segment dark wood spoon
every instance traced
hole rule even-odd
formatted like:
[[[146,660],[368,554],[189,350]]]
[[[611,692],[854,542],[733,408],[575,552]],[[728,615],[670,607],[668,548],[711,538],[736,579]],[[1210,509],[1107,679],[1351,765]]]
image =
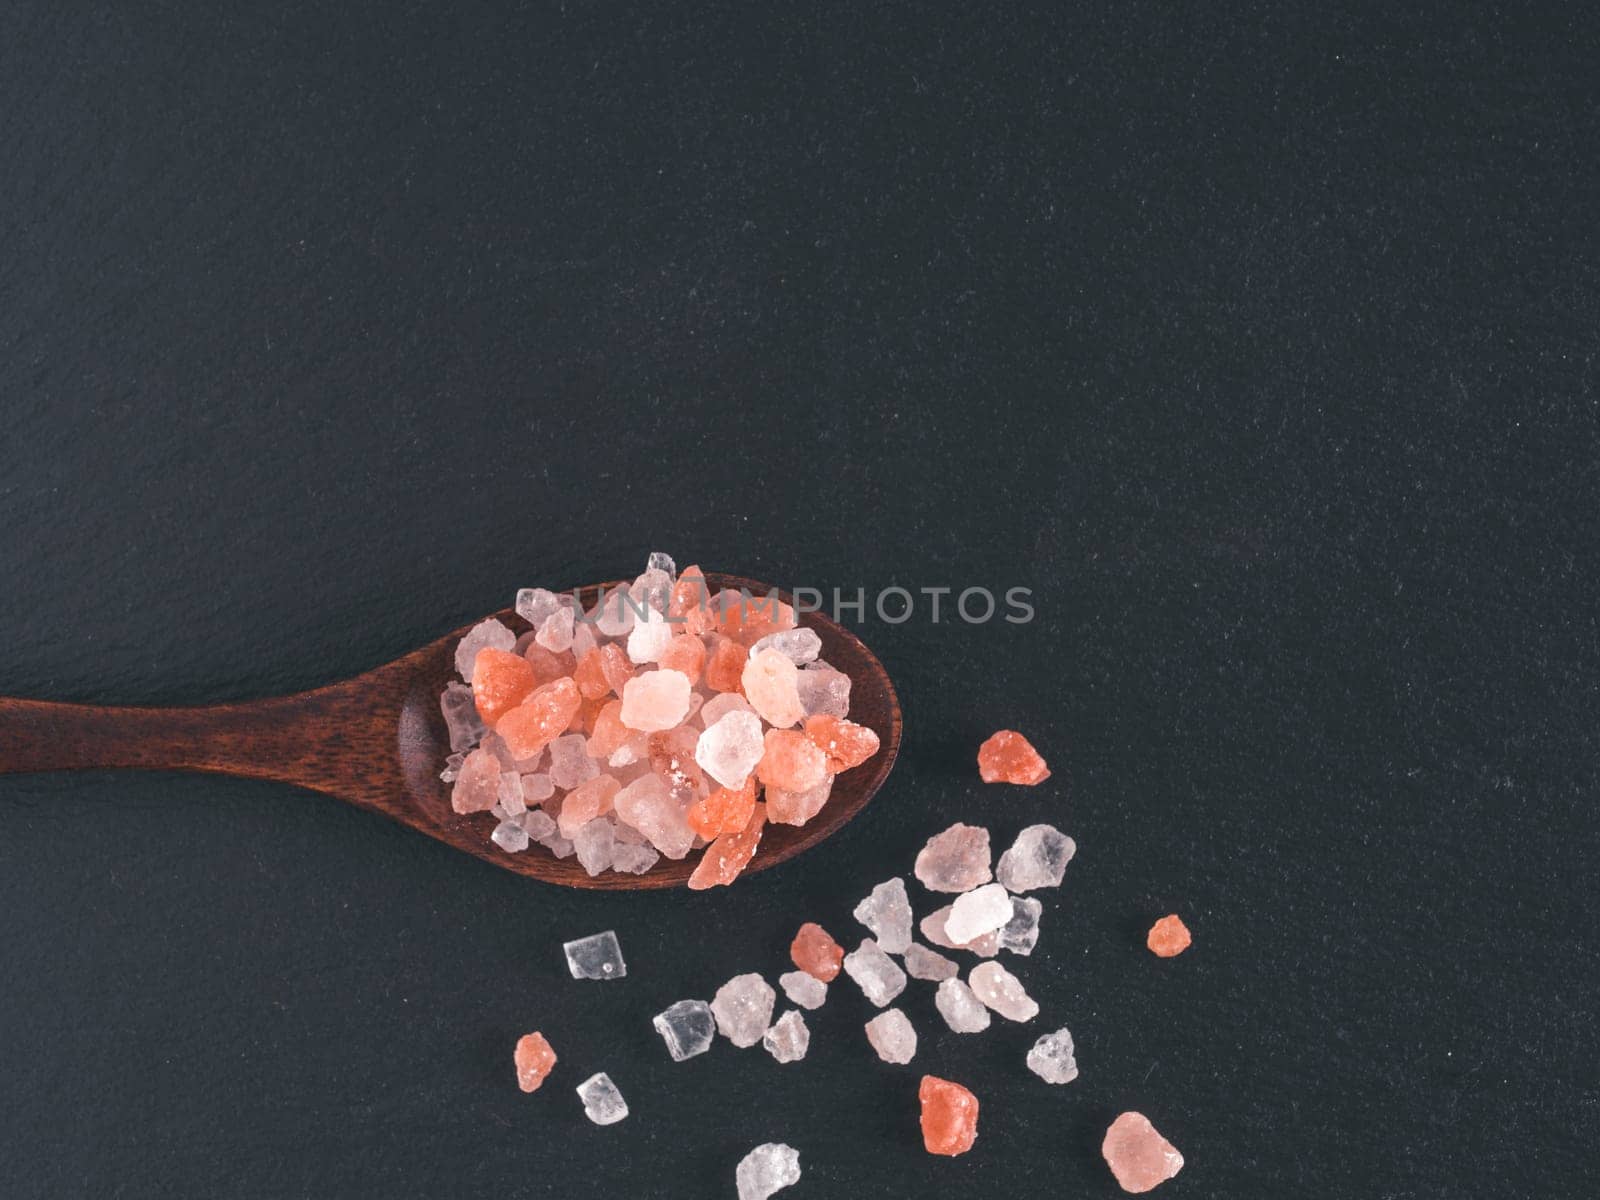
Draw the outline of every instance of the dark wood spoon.
[[[697,850],[681,861],[663,860],[642,876],[605,872],[590,878],[574,857],[558,859],[537,844],[520,853],[505,853],[489,840],[496,819],[486,813],[458,816],[449,805],[449,786],[438,778],[450,748],[439,704],[440,693],[454,674],[454,652],[465,628],[362,675],[308,692],[243,703],[186,708],[101,707],[0,697],[0,774],[71,769],[135,768],[208,772],[289,782],[378,812],[503,869],[566,886],[615,890],[671,887],[684,884],[700,858]],[[896,692],[882,664],[853,633],[815,611],[799,618],[822,639],[822,657],[852,679],[850,719],[876,731],[881,750],[865,764],[838,776],[825,808],[804,827],[769,824],[747,874],[783,862],[832,834],[860,811],[883,784],[897,756],[903,722]],[[777,589],[747,579],[707,572],[708,590],[745,588],[762,597]],[[528,626],[510,609],[492,614],[516,630]],[[581,589],[582,605],[592,606],[607,583]]]

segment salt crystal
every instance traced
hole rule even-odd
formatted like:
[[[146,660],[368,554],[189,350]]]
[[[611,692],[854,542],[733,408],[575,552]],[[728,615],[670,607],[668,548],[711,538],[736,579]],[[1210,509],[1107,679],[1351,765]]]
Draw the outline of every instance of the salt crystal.
[[[486,812],[492,809],[497,802],[501,770],[500,764],[493,754],[480,747],[466,755],[452,789],[451,802],[453,810],[459,814]]]
[[[988,830],[984,828],[957,823],[930,839],[916,857],[914,874],[930,890],[942,892],[967,892],[989,881],[991,853]]]
[[[1147,945],[1151,952],[1160,957],[1167,958],[1175,957],[1191,945],[1191,935],[1184,923],[1175,913],[1162,918],[1153,925],[1147,936]]]
[[[1026,1066],[1048,1084],[1066,1084],[1076,1079],[1079,1073],[1075,1058],[1075,1050],[1072,1037],[1068,1029],[1063,1028],[1039,1038],[1026,1056]]]
[[[897,1008],[889,1008],[866,1023],[865,1029],[869,1042],[881,1060],[896,1064],[907,1064],[914,1057],[917,1046],[917,1036],[914,1028],[903,1012]]]
[[[515,772],[502,772],[497,789],[497,807],[501,814],[508,818],[519,816],[527,808],[522,782],[522,777]]]
[[[637,606],[636,626],[649,610],[664,615],[668,609],[673,582],[671,576],[658,568],[648,567],[629,585],[629,594]]]
[[[614,777],[608,775],[594,777],[565,795],[561,802],[557,819],[561,837],[575,838],[579,830],[593,820],[610,812],[620,786]]]
[[[954,901],[951,913],[946,922],[946,937],[958,944],[966,944],[984,934],[1000,929],[1012,918],[1011,897],[999,883],[990,883],[963,894]]]
[[[521,775],[524,803],[532,806],[548,799],[554,794],[554,782],[547,773],[529,773]]]
[[[940,983],[935,996],[935,1005],[949,1027],[956,1033],[968,1033],[981,1032],[989,1027],[991,1018],[988,1010],[965,983],[957,978],[947,978]]]
[[[879,947],[886,952],[896,954],[904,952],[911,943],[913,916],[904,880],[898,876],[876,886],[868,897],[862,900],[853,911],[854,918],[871,930]]]
[[[658,571],[670,578],[676,578],[677,570],[673,557],[665,552],[655,551],[649,554],[647,560],[647,571]]]
[[[821,650],[821,637],[811,628],[796,628],[766,635],[755,642],[750,648],[749,657],[753,658],[762,651],[769,649],[778,651],[797,665],[809,663],[817,659]]]
[[[477,710],[475,698],[471,688],[461,683],[451,682],[446,687],[440,698],[441,713],[445,722],[452,751],[465,752],[477,745],[486,731],[486,726]]]
[[[698,713],[702,727],[708,729],[723,716],[731,712],[754,713],[749,704],[739,692],[720,692],[706,700]]]
[[[565,943],[564,950],[572,978],[605,980],[616,979],[626,976],[626,968],[617,938],[613,931],[607,931]]]
[[[608,817],[601,816],[591,820],[585,824],[574,834],[572,839],[575,852],[579,862],[589,876],[594,877],[613,866],[614,824]]]
[[[903,991],[907,982],[906,974],[878,945],[872,938],[862,939],[858,948],[845,956],[843,962],[844,970],[855,981],[869,1001],[881,1008],[886,1005]]]
[[[441,770],[439,778],[444,782],[453,782],[458,776],[460,768],[465,759],[466,755],[458,752],[447,755],[445,768]]]
[[[563,606],[547,617],[541,626],[535,640],[536,644],[555,653],[560,653],[571,649],[574,636],[574,611],[570,608]]]
[[[623,689],[621,719],[626,728],[648,732],[669,730],[678,725],[687,716],[691,687],[688,677],[678,671],[663,669],[639,674],[628,680]]]
[[[842,718],[848,715],[851,683],[847,675],[819,662],[812,664],[798,673],[796,680],[797,695],[805,716],[824,714]]]
[[[541,809],[530,809],[521,816],[521,823],[524,829],[534,841],[543,843],[545,839],[557,831],[557,822],[548,813]]]
[[[573,632],[573,636],[570,648],[576,662],[580,662],[592,652],[597,649],[597,641],[591,625],[586,621],[576,621]]]
[[[1044,760],[1022,734],[1009,730],[1000,730],[983,743],[978,752],[978,762],[982,779],[987,783],[1005,783],[1027,785],[1035,785],[1049,778],[1050,772]]]
[[[919,926],[922,935],[933,944],[944,948],[962,950],[984,957],[992,957],[999,951],[1000,931],[996,930],[982,935],[967,943],[958,943],[949,937],[946,930],[946,924],[953,911],[953,905],[947,905],[923,918]]]
[[[560,595],[543,588],[523,588],[516,593],[515,608],[518,615],[528,622],[537,631],[550,616],[563,606],[562,601],[571,599]]]
[[[826,999],[828,986],[804,970],[797,970],[779,975],[779,984],[787,998],[793,1003],[805,1009],[814,1010],[821,1007]]]
[[[1001,855],[996,871],[996,877],[1010,892],[1019,893],[1041,888],[1060,886],[1066,867],[1076,852],[1075,841],[1048,824],[1036,824],[1023,829],[1011,846]]]
[[[795,725],[806,715],[798,694],[798,672],[793,662],[777,650],[767,649],[750,656],[741,673],[742,692],[757,714],[776,729],[783,729]]]
[[[920,1121],[925,1147],[930,1153],[953,1156],[967,1152],[975,1142],[980,1105],[975,1095],[961,1085],[929,1075],[922,1078],[919,1088]]]
[[[495,618],[489,618],[476,625],[463,636],[455,651],[454,664],[458,674],[468,683],[472,683],[473,665],[480,650],[488,647],[511,652],[516,642],[516,636],[508,628]]]
[[[557,1061],[557,1056],[542,1033],[536,1032],[521,1036],[514,1049],[514,1060],[519,1088],[527,1094],[539,1089]]]
[[[795,1010],[788,1010],[764,1034],[762,1040],[764,1048],[780,1063],[794,1062],[804,1058],[809,1046],[809,1031],[801,1014]]]
[[[1038,1014],[1039,1006],[1026,993],[1019,980],[997,962],[987,961],[973,968],[968,981],[973,994],[989,1008],[1009,1020],[1023,1022],[1030,1020]]]
[[[1137,1112],[1123,1112],[1109,1127],[1102,1143],[1102,1154],[1121,1187],[1130,1194],[1147,1192],[1176,1175],[1184,1164],[1183,1155],[1156,1131],[1149,1119]]]
[[[658,661],[679,629],[678,625],[669,621],[665,613],[653,607],[646,607],[641,617],[636,620],[627,640],[626,647],[629,660],[636,664],[654,663]]]
[[[758,973],[748,973],[734,977],[718,990],[711,1005],[719,1031],[737,1047],[746,1048],[759,1042],[770,1025],[776,994]]]
[[[801,1176],[798,1151],[788,1145],[779,1143],[767,1143],[756,1147],[743,1158],[736,1169],[736,1187],[738,1200],[766,1200],[780,1190],[798,1182]]]
[[[834,980],[838,974],[844,959],[844,950],[821,926],[813,922],[807,922],[801,926],[791,944],[790,951],[791,959],[797,967],[825,983]]]
[[[706,728],[697,741],[694,753],[695,761],[724,788],[740,789],[763,756],[764,749],[762,723],[758,717],[749,712],[731,711]]]
[[[648,844],[631,844],[618,841],[614,846],[612,853],[612,869],[620,873],[641,874],[647,871],[659,861],[660,853]]]
[[[905,950],[903,958],[906,971],[914,978],[936,982],[955,977],[959,970],[957,963],[923,946],[919,943],[913,942]]]
[[[693,845],[695,834],[687,822],[682,809],[669,795],[666,783],[657,775],[652,773],[640,777],[621,789],[614,798],[614,807],[620,818],[644,834],[655,848],[668,858],[681,860]]]
[[[490,836],[493,842],[508,852],[518,852],[526,850],[529,844],[529,836],[521,824],[513,820],[505,820],[495,827]]]
[[[555,787],[569,791],[599,775],[599,766],[587,753],[587,739],[583,734],[575,733],[558,737],[550,743],[550,778]]]
[[[654,1017],[652,1023],[664,1042],[673,1061],[682,1061],[703,1053],[710,1048],[716,1031],[716,1022],[710,1005],[701,1000],[684,1000],[676,1003]]]
[[[772,822],[799,826],[805,824],[819,812],[829,799],[834,780],[833,776],[828,775],[815,787],[802,791],[790,791],[780,788],[768,788],[766,792],[769,818]]]
[[[766,788],[795,793],[806,793],[827,781],[828,777],[826,754],[801,732],[789,729],[769,729],[764,733],[762,754],[756,769],[757,777]]]
[[[1031,955],[1039,937],[1039,922],[1043,904],[1035,898],[1013,896],[1011,900],[1012,916],[999,932],[1001,949],[1023,956]]]
[[[576,1088],[588,1118],[597,1125],[609,1125],[617,1123],[629,1115],[628,1107],[621,1094],[607,1074],[601,1072],[590,1077]]]

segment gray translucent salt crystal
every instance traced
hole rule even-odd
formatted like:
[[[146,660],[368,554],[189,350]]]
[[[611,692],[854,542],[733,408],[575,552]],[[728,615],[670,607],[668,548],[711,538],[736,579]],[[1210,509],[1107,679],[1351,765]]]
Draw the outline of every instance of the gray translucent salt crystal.
[[[458,777],[459,771],[467,755],[458,752],[447,755],[445,768],[440,772],[440,779],[444,782],[452,782]]]
[[[739,712],[750,713],[754,711],[742,695],[736,692],[716,693],[705,701],[699,712],[701,727],[708,729],[723,716],[730,712]]]
[[[563,946],[572,978],[607,980],[620,978],[626,975],[626,968],[617,938],[613,931],[606,931],[566,943]]]
[[[629,843],[618,841],[612,848],[612,869],[620,873],[633,874],[642,874],[654,866],[659,860],[660,854],[649,844]]]
[[[451,792],[452,809],[458,813],[486,812],[492,809],[497,802],[500,773],[500,766],[491,753],[480,747],[467,754],[459,770]]]
[[[955,977],[960,970],[957,963],[918,943],[913,942],[907,948],[903,956],[904,965],[908,974],[915,978],[936,982]]]
[[[738,1200],[766,1200],[780,1190],[798,1182],[801,1176],[798,1151],[788,1145],[779,1143],[767,1143],[756,1147],[743,1158],[736,1169],[736,1185]]]
[[[609,1125],[617,1123],[629,1115],[628,1107],[621,1094],[607,1074],[601,1072],[590,1077],[575,1088],[584,1106],[585,1113],[592,1122],[599,1125]]]
[[[535,631],[539,630],[548,618],[563,606],[563,599],[569,599],[543,588],[523,588],[516,593],[515,608],[517,614],[529,623]]]
[[[1012,917],[999,931],[1000,949],[1023,956],[1031,955],[1039,937],[1039,922],[1043,904],[1035,898],[1012,896]]]
[[[699,735],[694,754],[696,763],[722,787],[736,789],[742,786],[763,755],[764,748],[762,720],[752,712],[728,711]]]
[[[889,1008],[865,1024],[867,1039],[880,1059],[889,1063],[900,1064],[909,1063],[914,1056],[917,1046],[917,1037],[915,1029],[902,1011],[897,1008]]]
[[[710,1005],[701,1000],[684,1000],[676,1003],[654,1017],[652,1023],[664,1042],[673,1061],[681,1061],[705,1052],[710,1048],[716,1032],[716,1022]]]
[[[1036,824],[1023,829],[1012,845],[1001,855],[996,871],[996,877],[1010,892],[1024,892],[1040,888],[1060,886],[1067,865],[1075,854],[1076,846],[1074,840],[1048,824]]]
[[[526,850],[529,844],[529,836],[519,822],[507,820],[497,825],[491,834],[491,839],[496,845],[509,852],[518,852]]]
[[[851,684],[848,676],[824,664],[815,663],[798,672],[796,680],[799,700],[806,716],[822,714],[843,718],[848,715]]]
[[[660,569],[648,567],[630,584],[629,593],[636,606],[636,624],[647,609],[665,614],[669,605],[673,577]]]
[[[1027,994],[1019,980],[997,962],[989,961],[975,966],[969,975],[968,982],[973,994],[986,1006],[1007,1019],[1019,1022],[1031,1020],[1039,1011],[1038,1005]]]
[[[664,552],[655,551],[648,554],[646,572],[659,571],[671,579],[677,576],[677,567],[672,556]]]
[[[1005,888],[997,883],[990,883],[963,894],[954,901],[951,912],[946,922],[945,936],[959,945],[968,944],[982,935],[1001,929],[1012,917],[1011,899]]]
[[[991,1018],[988,1010],[965,983],[956,978],[950,978],[941,982],[936,992],[935,1005],[951,1030],[958,1033],[970,1033],[981,1032],[989,1027]]]
[[[497,791],[498,807],[507,818],[518,816],[527,808],[521,776],[514,772],[502,772]]]
[[[530,809],[521,816],[520,821],[524,829],[534,841],[543,844],[546,838],[556,833],[558,828],[555,819],[542,809]]]
[[[737,1047],[748,1048],[760,1041],[770,1025],[776,994],[758,973],[748,973],[734,977],[718,990],[711,1005],[719,1031]]]
[[[629,660],[635,664],[657,663],[661,655],[681,626],[668,620],[667,616],[653,607],[646,606],[641,616],[637,617],[626,641],[626,653]]]
[[[572,856],[576,850],[572,841],[562,836],[558,833],[540,841],[541,845],[545,846],[556,859],[564,859]]]
[[[1079,1073],[1075,1058],[1075,1050],[1072,1037],[1068,1029],[1064,1027],[1054,1032],[1040,1037],[1026,1056],[1027,1067],[1045,1081],[1052,1084],[1066,1084],[1077,1078]]]
[[[640,607],[636,605],[626,586],[620,585],[606,593],[598,603],[594,619],[594,627],[597,634],[610,638],[625,637],[632,629]]]
[[[553,787],[565,790],[571,790],[599,775],[599,766],[587,753],[587,739],[583,734],[573,733],[554,738],[549,747],[551,760],[549,774]]]
[[[777,632],[764,636],[752,645],[748,657],[753,658],[765,649],[774,649],[798,665],[810,663],[816,660],[821,650],[821,638],[813,629],[801,627]]]
[[[984,934],[967,943],[959,943],[950,938],[947,933],[946,924],[953,911],[953,905],[947,905],[923,918],[919,927],[922,934],[932,944],[948,949],[962,950],[984,957],[992,957],[999,951],[1000,930]]]
[[[475,699],[471,687],[452,681],[446,687],[440,698],[441,713],[446,724],[451,750],[457,752],[465,752],[477,745],[486,731],[486,726],[477,711]]]
[[[593,877],[612,867],[615,835],[612,820],[603,816],[592,819],[581,827],[572,838],[574,849],[579,862],[589,876]]]
[[[555,785],[548,773],[537,772],[522,774],[523,797],[525,804],[534,805],[548,799],[554,794]]]
[[[896,954],[904,952],[911,943],[913,916],[904,880],[898,876],[876,886],[870,894],[853,909],[854,918],[871,931],[879,947],[887,953]]]
[[[570,607],[561,607],[547,617],[540,627],[535,639],[538,645],[554,653],[560,653],[570,649],[574,637],[575,615]]]
[[[575,662],[579,662],[591,652],[596,649],[598,644],[592,626],[575,616],[575,622],[572,641],[570,649],[574,657]]]
[[[787,998],[793,1003],[803,1008],[813,1010],[820,1008],[826,999],[828,985],[805,971],[796,970],[779,976],[779,984]]]
[[[510,629],[494,618],[489,618],[476,625],[464,635],[456,649],[454,661],[457,672],[466,683],[471,683],[473,666],[479,652],[486,648],[493,648],[510,652],[515,645],[517,639]]]
[[[801,1013],[795,1010],[789,1010],[777,1019],[765,1033],[762,1039],[763,1047],[780,1063],[794,1062],[804,1058],[809,1046],[809,1030]]]
[[[695,834],[685,818],[683,806],[674,800],[660,774],[648,773],[624,786],[612,800],[618,816],[645,835],[652,845],[666,857],[676,860],[684,858],[692,846]]]
[[[916,857],[914,871],[916,878],[932,891],[960,893],[967,892],[991,880],[991,853],[988,829],[957,823],[930,839]]]
[[[843,962],[845,972],[855,981],[869,1001],[882,1008],[903,991],[907,982],[906,973],[878,945],[872,938],[862,939],[857,949],[845,955]]]

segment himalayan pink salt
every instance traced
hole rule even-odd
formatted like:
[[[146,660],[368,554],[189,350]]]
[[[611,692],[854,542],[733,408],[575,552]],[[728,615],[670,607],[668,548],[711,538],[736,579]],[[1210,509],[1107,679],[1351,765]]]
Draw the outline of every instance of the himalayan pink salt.
[[[991,853],[989,833],[986,828],[957,823],[928,840],[915,859],[914,872],[918,880],[933,891],[965,893],[991,880]]]
[[[696,835],[685,819],[682,808],[669,797],[666,783],[658,776],[650,772],[621,789],[614,798],[614,808],[621,819],[641,832],[663,856],[676,860],[684,858],[693,845]]]
[[[694,757],[698,736],[690,726],[680,725],[668,731],[649,734],[647,741],[647,750],[650,767],[667,784],[669,794],[676,804],[684,806],[708,793],[710,789],[703,772]]]
[[[617,779],[609,775],[597,775],[566,794],[561,807],[558,824],[561,835],[570,839],[589,822],[611,811],[621,786]]]
[[[758,779],[766,787],[801,793],[817,786],[827,777],[827,761],[824,752],[802,733],[787,729],[769,729],[765,734],[762,754],[756,769]]]
[[[1024,785],[1036,785],[1047,779],[1050,773],[1044,760],[1022,734],[1009,730],[1001,730],[986,740],[978,751],[978,763],[983,781],[989,783],[999,782]]]
[[[764,747],[761,719],[752,713],[733,711],[725,714],[698,737],[694,752],[695,761],[724,788],[740,788],[762,758]]]
[[[785,729],[794,725],[806,716],[798,695],[797,669],[794,663],[779,651],[768,648],[747,660],[741,674],[741,690],[757,714],[774,728]]]
[[[609,700],[602,707],[597,715],[588,740],[588,750],[591,756],[598,760],[607,760],[634,734],[621,722],[621,700]]]
[[[824,983],[832,982],[842,969],[845,953],[842,947],[819,924],[808,922],[801,926],[790,947],[791,959],[796,966]]]
[[[705,681],[707,686],[717,693],[738,693],[742,686],[742,675],[749,658],[745,649],[730,639],[718,638],[709,653],[705,668]]]
[[[472,688],[476,708],[483,721],[492,728],[504,713],[522,703],[536,686],[534,669],[524,658],[506,650],[487,647],[479,651],[475,661]]]
[[[849,676],[820,661],[809,665],[797,675],[798,696],[806,716],[822,714],[843,718],[848,714],[851,683]]]
[[[544,1035],[538,1031],[521,1037],[516,1044],[514,1054],[518,1085],[523,1092],[528,1093],[538,1090],[557,1062],[557,1057]]]
[[[679,626],[686,634],[698,637],[709,630],[713,622],[708,607],[709,593],[703,573],[699,567],[691,565],[685,568],[671,589],[668,606],[668,615],[681,622]]]
[[[658,660],[662,668],[680,671],[693,683],[699,682],[706,659],[706,649],[703,641],[699,636],[680,634],[671,639],[661,651]]]
[[[805,719],[804,734],[826,755],[828,772],[835,774],[859,765],[876,753],[880,744],[878,735],[870,728],[826,714],[818,714]]]
[[[715,693],[705,701],[698,714],[702,729],[708,729],[724,716],[731,712],[753,713],[753,710],[743,696],[736,692]]]
[[[665,613],[647,607],[630,632],[626,643],[628,658],[636,664],[655,663],[667,648],[676,632],[676,626],[670,623]]]
[[[627,681],[635,674],[634,666],[629,660],[623,647],[617,643],[605,643],[597,652],[600,656],[599,668],[611,691],[620,699]]]
[[[730,589],[719,594],[722,601],[718,626],[721,632],[747,648],[772,633],[794,628],[796,620],[793,608],[772,594],[766,596],[748,595]]]
[[[497,804],[502,766],[491,751],[480,748],[468,753],[462,763],[452,790],[451,802],[453,810],[459,814],[490,811]]]
[[[769,820],[773,822],[798,826],[806,824],[821,810],[830,796],[834,777],[828,774],[820,785],[797,793],[778,788],[769,788],[766,792]]]
[[[596,699],[607,696],[611,690],[610,685],[602,668],[602,655],[597,648],[579,659],[573,677],[584,699]]]
[[[634,730],[652,732],[671,729],[683,721],[688,712],[691,690],[688,678],[680,672],[671,670],[655,670],[638,675],[628,681],[623,688],[621,717],[623,724]]]
[[[537,644],[555,653],[559,653],[570,650],[574,633],[574,612],[572,608],[563,606],[547,617],[541,626],[535,640]]]
[[[549,747],[550,759],[549,772],[555,786],[567,790],[574,788],[592,779],[599,773],[597,764],[587,751],[587,739],[581,733],[571,733],[552,740]]]
[[[1172,914],[1158,920],[1150,929],[1147,938],[1147,945],[1150,951],[1160,957],[1167,958],[1175,957],[1189,947],[1192,939],[1189,931],[1182,920],[1176,915]]]
[[[568,670],[561,655],[556,654],[539,645],[530,643],[519,652],[535,671],[536,686],[543,686],[567,674]]]
[[[515,759],[521,761],[533,757],[565,729],[580,706],[581,698],[576,685],[570,678],[563,677],[535,690],[524,703],[504,714],[496,726],[496,731],[506,744]]]
[[[1139,1112],[1127,1111],[1118,1116],[1108,1129],[1102,1144],[1102,1154],[1121,1188],[1128,1193],[1145,1193],[1175,1176],[1184,1164],[1183,1156],[1175,1147],[1157,1132],[1149,1120]]]
[[[480,651],[488,647],[510,651],[515,644],[516,637],[506,626],[496,619],[488,618],[473,627],[462,639],[455,652],[454,663],[458,674],[469,684],[473,681],[475,660]]]
[[[976,1140],[979,1103],[974,1094],[962,1085],[926,1074],[920,1082],[921,1126],[925,1147],[931,1153],[950,1157],[969,1151]]]
[[[707,846],[699,863],[687,882],[687,886],[694,891],[730,883],[742,872],[752,859],[759,843],[765,821],[765,805],[756,803],[744,828],[738,832],[721,835]]]
[[[743,786],[737,789],[721,788],[712,791],[709,795],[690,804],[685,813],[686,821],[699,836],[709,839],[744,828],[756,803],[756,781],[752,774],[745,781]]]

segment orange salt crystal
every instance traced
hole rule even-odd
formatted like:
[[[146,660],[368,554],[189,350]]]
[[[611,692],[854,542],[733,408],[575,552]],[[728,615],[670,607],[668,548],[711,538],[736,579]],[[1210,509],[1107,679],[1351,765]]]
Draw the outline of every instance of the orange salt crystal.
[[[563,669],[559,656],[539,645],[531,643],[522,650],[523,656],[533,668],[537,686],[548,684],[568,673]]]
[[[531,1093],[540,1087],[557,1061],[557,1056],[542,1033],[536,1032],[522,1036],[516,1044],[514,1054],[518,1085],[523,1092]]]
[[[988,783],[1000,782],[1025,785],[1036,785],[1049,777],[1050,773],[1045,761],[1023,735],[1015,731],[1001,729],[982,744],[977,756],[982,780]]]
[[[719,631],[748,648],[761,638],[796,626],[796,617],[793,608],[773,595],[764,596],[756,594],[746,596],[739,594],[726,597],[727,602],[718,622]]]
[[[1102,1154],[1122,1189],[1131,1193],[1145,1193],[1176,1175],[1184,1165],[1183,1155],[1158,1132],[1143,1114],[1130,1111],[1119,1115],[1108,1129],[1102,1142]]]
[[[692,565],[684,568],[670,592],[667,615],[676,622],[681,622],[684,633],[697,636],[706,632],[711,628],[712,618],[708,608],[709,594],[703,573],[699,567]]]
[[[620,781],[606,773],[594,777],[568,792],[561,807],[558,824],[561,837],[572,838],[590,820],[612,811],[614,799],[621,788]]]
[[[833,981],[841,970],[844,958],[844,950],[819,924],[808,922],[801,926],[790,947],[791,959],[797,967],[824,983]]]
[[[764,736],[762,757],[755,770],[762,785],[792,792],[805,792],[820,785],[827,776],[827,759],[822,750],[801,732],[789,729],[769,729]]]
[[[474,664],[472,687],[476,708],[485,723],[493,727],[504,713],[520,704],[536,686],[535,669],[526,659],[508,651],[487,647],[479,651]]]
[[[920,1082],[921,1126],[925,1147],[930,1153],[949,1156],[959,1155],[970,1150],[976,1139],[979,1102],[972,1092],[959,1084],[926,1074]]]
[[[577,664],[573,677],[582,695],[587,699],[597,699],[605,696],[612,690],[602,667],[602,654],[598,648],[587,653]]]
[[[502,716],[495,730],[505,742],[513,758],[518,761],[533,758],[553,739],[565,730],[581,704],[581,695],[572,679],[564,677],[537,688],[523,703]]]
[[[625,684],[635,675],[634,667],[621,644],[610,642],[600,647],[600,668],[612,692],[620,698]]]
[[[581,700],[579,708],[567,728],[567,732],[578,732],[587,734],[592,730],[599,713],[604,707],[606,700],[599,698]]]
[[[674,635],[661,653],[658,661],[661,668],[677,670],[686,675],[692,684],[698,682],[706,660],[706,652],[703,640],[698,636],[687,634]]]
[[[587,751],[590,757],[599,760],[606,760],[634,734],[621,721],[621,701],[612,699],[605,702],[597,714],[587,745]]]
[[[719,638],[710,654],[705,667],[705,682],[712,690],[718,692],[742,692],[742,674],[748,657],[746,649],[730,639]]]
[[[729,884],[740,874],[752,859],[760,840],[765,819],[765,806],[756,802],[744,827],[737,832],[720,835],[706,847],[698,864],[686,883],[691,890],[702,890],[715,886]]]
[[[748,777],[740,789],[719,788],[706,797],[691,803],[684,814],[688,824],[699,836],[710,839],[742,829],[748,821],[756,802],[756,781],[753,775]]]
[[[775,787],[767,789],[765,794],[770,822],[799,826],[807,823],[822,809],[831,794],[833,776],[827,774],[821,784],[813,788],[797,792]]]
[[[828,772],[834,774],[858,766],[877,752],[880,743],[877,734],[869,728],[828,714],[817,714],[805,719],[804,733],[826,756]]]
[[[1150,951],[1160,957],[1171,958],[1181,953],[1191,945],[1191,934],[1183,922],[1177,915],[1173,914],[1162,918],[1153,924],[1147,936],[1147,945]]]

